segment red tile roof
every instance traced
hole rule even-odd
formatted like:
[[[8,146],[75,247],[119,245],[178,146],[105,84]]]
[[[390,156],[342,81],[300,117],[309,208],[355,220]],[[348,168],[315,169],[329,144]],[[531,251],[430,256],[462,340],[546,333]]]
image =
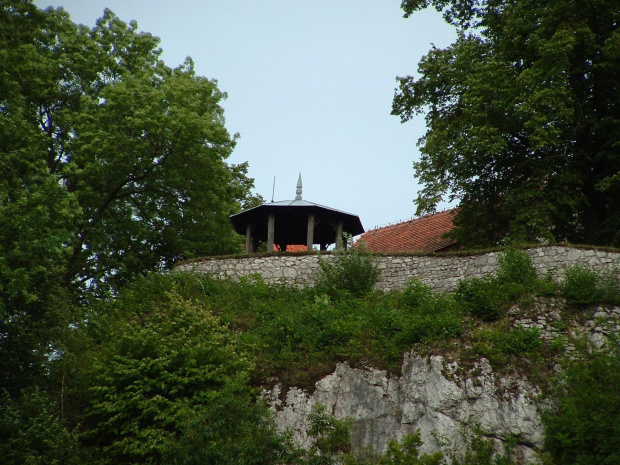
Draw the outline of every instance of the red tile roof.
[[[286,252],[305,252],[307,251],[307,247],[306,245],[302,245],[288,244],[286,248]],[[274,250],[279,250],[278,246],[274,244]]]
[[[413,251],[436,252],[454,246],[455,242],[450,239],[443,239],[442,235],[452,230],[455,208],[445,211],[391,225],[378,228],[369,231],[361,235],[358,241],[365,241],[368,249],[374,252],[409,252]]]

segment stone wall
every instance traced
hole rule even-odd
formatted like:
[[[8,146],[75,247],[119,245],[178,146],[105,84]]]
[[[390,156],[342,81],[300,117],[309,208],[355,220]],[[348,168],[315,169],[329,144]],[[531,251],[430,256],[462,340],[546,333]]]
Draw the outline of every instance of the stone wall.
[[[496,270],[498,266],[498,251],[481,254],[460,255],[378,255],[380,275],[376,284],[377,289],[387,290],[403,288],[408,280],[416,277],[428,285],[438,290],[449,291],[453,290],[459,280],[465,278],[480,277]],[[313,284],[318,271],[318,254],[273,254],[256,256],[243,256],[227,258],[208,258],[197,261],[181,263],[174,270],[178,272],[207,273],[218,278],[226,278],[237,279],[259,273],[267,283],[286,283],[302,287]],[[535,267],[543,274],[552,271],[557,279],[561,280],[565,269],[571,265],[580,264],[602,271],[612,270],[614,266],[620,267],[620,253],[600,250],[562,246],[542,246],[527,249]],[[332,255],[322,255],[321,259],[331,260]]]

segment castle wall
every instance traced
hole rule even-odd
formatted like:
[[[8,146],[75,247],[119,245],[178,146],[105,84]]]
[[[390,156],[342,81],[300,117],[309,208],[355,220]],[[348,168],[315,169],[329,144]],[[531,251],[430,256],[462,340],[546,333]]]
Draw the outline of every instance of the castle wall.
[[[380,274],[375,287],[383,290],[402,289],[410,279],[416,277],[429,286],[442,291],[453,291],[459,280],[464,278],[481,277],[498,269],[498,252],[464,255],[377,255]],[[270,255],[240,256],[221,258],[207,258],[196,261],[181,263],[175,267],[175,272],[207,273],[218,278],[230,278],[236,280],[259,273],[267,283],[285,283],[302,287],[314,284],[319,267],[319,260],[331,260],[333,255],[325,254],[320,257],[316,254],[271,254]],[[527,249],[534,265],[541,274],[552,272],[558,280],[562,280],[564,271],[569,266],[580,264],[601,271],[606,271],[620,268],[620,253],[608,251],[562,246],[541,246]]]

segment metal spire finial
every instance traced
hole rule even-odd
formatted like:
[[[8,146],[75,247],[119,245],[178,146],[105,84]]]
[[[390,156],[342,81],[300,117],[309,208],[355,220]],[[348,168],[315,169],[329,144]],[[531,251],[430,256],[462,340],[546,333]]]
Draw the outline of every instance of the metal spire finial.
[[[302,181],[301,174],[300,172],[297,184],[295,201],[296,200],[302,200]]]

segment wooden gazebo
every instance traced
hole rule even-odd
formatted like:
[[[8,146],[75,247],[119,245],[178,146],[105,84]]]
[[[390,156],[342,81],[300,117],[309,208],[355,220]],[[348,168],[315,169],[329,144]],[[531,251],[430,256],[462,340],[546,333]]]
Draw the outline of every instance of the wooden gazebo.
[[[304,245],[311,251],[314,244],[319,244],[322,251],[332,244],[336,243],[336,249],[343,246],[343,237],[345,233],[355,236],[364,233],[364,229],[358,216],[314,203],[302,200],[302,183],[300,174],[298,182],[295,200],[290,200],[266,203],[256,207],[231,216],[230,219],[237,233],[246,235],[246,253],[255,252],[257,244],[261,242],[266,242],[268,252],[273,252],[275,246],[281,251],[285,251],[288,245]]]

